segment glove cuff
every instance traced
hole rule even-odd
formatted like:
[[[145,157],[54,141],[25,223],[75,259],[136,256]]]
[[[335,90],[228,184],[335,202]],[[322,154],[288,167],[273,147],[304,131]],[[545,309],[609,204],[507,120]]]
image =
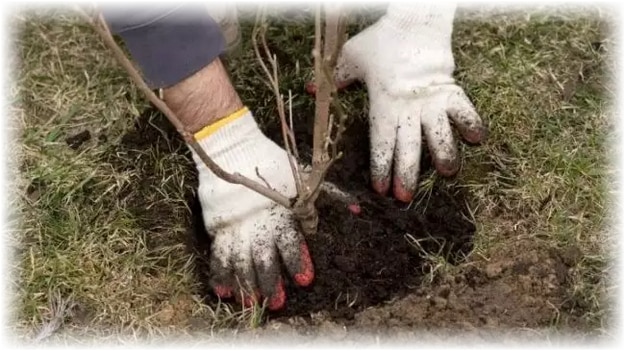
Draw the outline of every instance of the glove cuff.
[[[384,18],[386,22],[405,32],[421,32],[421,34],[438,33],[442,32],[451,34],[456,7],[454,3],[431,4],[417,3],[413,4],[409,3],[390,3],[387,9],[387,12]]]
[[[243,165],[255,163],[259,161],[256,153],[258,144],[268,141],[258,126],[252,114],[246,107],[229,116],[220,120],[196,133],[195,137],[199,145],[209,157],[215,161],[220,167],[229,172],[240,169]],[[206,166],[196,153],[192,150],[194,160],[199,171],[207,170]]]

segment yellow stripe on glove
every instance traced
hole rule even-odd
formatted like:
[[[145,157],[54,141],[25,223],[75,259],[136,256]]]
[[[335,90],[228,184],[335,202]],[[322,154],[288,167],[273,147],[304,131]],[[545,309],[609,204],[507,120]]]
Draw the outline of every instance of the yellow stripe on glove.
[[[194,135],[195,140],[198,141],[207,137],[215,133],[221,128],[231,122],[241,117],[246,114],[250,110],[246,107],[242,108],[212,124],[208,125],[197,132]]]

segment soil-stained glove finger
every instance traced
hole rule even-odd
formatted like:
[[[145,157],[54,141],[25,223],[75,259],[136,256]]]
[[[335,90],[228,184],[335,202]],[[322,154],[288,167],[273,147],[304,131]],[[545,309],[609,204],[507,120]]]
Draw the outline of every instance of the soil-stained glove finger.
[[[306,243],[302,235],[295,229],[293,220],[283,223],[276,228],[279,232],[277,238],[277,246],[283,261],[289,273],[297,285],[305,287],[311,284],[314,279],[314,269],[311,257]]]
[[[262,296],[269,299],[268,306],[269,310],[276,310],[283,307],[286,300],[286,296],[280,273],[280,261],[277,252],[277,248],[270,234],[266,230],[273,230],[265,227],[265,231],[254,236],[252,247],[252,255],[256,272],[257,283],[260,289]]]
[[[457,86],[450,92],[447,103],[447,112],[454,122],[456,127],[464,138],[466,140],[471,143],[479,143],[486,138],[487,130],[484,125],[474,106],[461,88]]]
[[[428,148],[432,157],[437,172],[444,176],[450,176],[456,174],[459,168],[459,163],[457,155],[457,150],[446,111],[435,107],[424,107],[422,114],[422,124],[424,133],[427,140]]]
[[[422,144],[421,123],[419,117],[420,111],[406,109],[402,112],[408,115],[401,117],[397,132],[397,143],[395,151],[394,176],[393,183],[393,192],[396,199],[405,202],[410,202],[417,187],[421,154],[421,142]]]
[[[299,283],[310,283],[314,274],[309,255],[302,255],[302,237],[285,238],[284,233],[287,227],[292,228],[295,223],[291,218],[291,212],[261,195],[242,186],[225,182],[208,169],[194,153],[198,171],[199,183],[198,196],[202,206],[204,222],[208,232],[213,237],[215,246],[211,259],[214,267],[213,279],[217,290],[224,296],[234,296],[246,306],[250,306],[255,302],[260,302],[261,292],[269,299],[269,309],[282,307],[286,298],[280,273],[281,265],[278,248],[283,251],[282,255],[294,268]],[[198,142],[207,154],[226,171],[239,173],[247,177],[254,178],[288,197],[295,196],[296,192],[286,152],[263,134],[250,111],[242,108],[238,113],[243,113]],[[296,265],[291,257],[297,257]]]
[[[234,269],[236,284],[234,293],[237,300],[242,300],[244,306],[248,307],[252,306],[254,302],[258,302],[259,294],[258,288],[256,284],[256,277],[250,243],[246,242],[248,238],[247,236],[242,236],[237,239],[240,246],[232,252],[231,258],[231,262],[230,262]]]
[[[237,285],[233,278],[234,274],[230,261],[232,247],[228,233],[224,233],[216,236],[212,245],[210,260],[210,272],[211,276],[210,280],[210,284],[215,294],[221,298],[229,298],[233,296],[233,288]]]
[[[375,191],[382,195],[386,195],[390,187],[390,175],[396,141],[397,125],[398,118],[394,113],[394,103],[388,96],[383,93],[380,94],[370,93],[370,112],[369,116],[370,124],[370,162],[372,185]]]

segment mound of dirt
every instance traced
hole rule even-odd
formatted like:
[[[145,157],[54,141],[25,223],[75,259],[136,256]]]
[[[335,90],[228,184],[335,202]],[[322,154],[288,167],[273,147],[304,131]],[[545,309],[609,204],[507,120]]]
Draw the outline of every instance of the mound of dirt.
[[[468,266],[454,274],[441,274],[434,285],[422,287],[409,296],[383,309],[371,309],[358,315],[356,326],[367,329],[379,329],[379,325],[409,327],[416,329],[436,327],[442,329],[458,330],[493,329],[522,327],[527,328],[539,328],[551,325],[556,322],[561,299],[568,275],[568,268],[554,252],[536,247],[532,248],[532,243],[525,242],[516,247],[522,252],[516,255],[508,251],[503,255],[494,256],[489,263]]]

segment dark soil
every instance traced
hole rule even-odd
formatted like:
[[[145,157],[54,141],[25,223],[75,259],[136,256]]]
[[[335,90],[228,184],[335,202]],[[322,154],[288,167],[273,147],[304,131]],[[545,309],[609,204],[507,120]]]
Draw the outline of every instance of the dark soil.
[[[317,235],[307,238],[316,270],[316,278],[312,288],[304,290],[291,286],[288,290],[288,307],[276,316],[308,316],[312,312],[327,310],[333,318],[350,320],[356,312],[370,306],[378,305],[411,292],[427,271],[422,258],[424,254],[441,254],[454,264],[471,250],[475,226],[464,218],[464,194],[456,189],[455,195],[443,187],[443,182],[437,182],[426,208],[411,209],[405,204],[386,197],[376,195],[370,188],[368,125],[359,119],[349,125],[341,148],[344,154],[328,175],[328,180],[359,198],[362,212],[356,216],[346,209],[344,204],[322,197],[318,202],[320,223]],[[299,131],[300,149],[309,155],[310,146],[306,144],[313,138],[305,129]],[[430,159],[426,153],[421,169],[428,173],[430,167]],[[420,241],[422,251],[408,240],[407,234]],[[281,136],[277,130],[269,130],[268,135],[276,141]]]
[[[352,122],[345,135],[342,148],[344,155],[327,176],[329,180],[359,198],[362,211],[358,216],[348,211],[344,203],[335,202],[322,194],[319,200],[320,223],[318,233],[307,240],[316,271],[316,277],[312,286],[305,289],[297,288],[289,281],[287,285],[288,304],[286,309],[271,317],[307,316],[312,312],[327,310],[335,318],[349,320],[358,311],[410,293],[427,271],[422,258],[424,254],[442,254],[452,262],[456,262],[471,250],[475,226],[464,218],[464,195],[456,189],[453,194],[438,181],[425,208],[413,209],[388,197],[377,196],[370,188],[369,176],[368,124],[358,120]],[[124,164],[142,171],[139,187],[150,187],[162,177],[151,172],[154,167],[138,165],[143,161],[151,162],[144,151],[150,148],[157,148],[164,152],[179,151],[189,156],[184,144],[164,117],[157,111],[150,109],[138,119],[134,129],[123,136],[117,157],[120,153],[133,161]],[[193,194],[193,187],[198,183],[190,166],[187,182],[190,188],[188,199],[192,202],[193,218],[193,234],[191,242],[194,250],[204,258],[197,263],[199,280],[207,283],[209,274],[206,260],[210,251],[210,242],[203,225],[199,202]],[[163,208],[150,214],[145,212],[145,198],[130,199],[140,222],[151,228],[162,227],[175,216]],[[297,132],[302,156],[310,155],[311,130],[304,121],[297,121],[301,127]],[[281,136],[277,127],[267,129],[267,135],[280,144]],[[430,160],[426,152],[422,166],[423,172],[428,172]],[[407,234],[420,241],[421,251],[407,239]],[[205,289],[209,300],[215,299],[207,285]],[[144,192],[132,191],[133,196]]]
[[[389,197],[378,196],[371,190],[369,182],[369,162],[368,125],[361,121],[353,121],[349,127],[341,147],[344,155],[327,176],[329,180],[359,198],[362,211],[358,216],[348,211],[345,204],[321,195],[318,204],[320,219],[318,233],[307,240],[315,267],[316,275],[313,285],[305,289],[299,288],[290,282],[287,283],[287,306],[285,310],[271,314],[270,318],[306,316],[318,311],[328,311],[334,319],[351,320],[356,312],[408,294],[417,286],[426,271],[422,256],[427,253],[444,255],[452,262],[456,262],[471,250],[475,226],[464,218],[464,195],[457,188],[452,195],[439,181],[433,192],[427,207],[416,210]],[[295,121],[301,128],[296,131],[300,153],[310,158],[311,130],[304,121]],[[197,241],[201,253],[208,255],[210,244],[206,237],[200,215],[195,212]],[[277,126],[265,130],[268,136],[281,145],[281,136]],[[407,234],[420,241],[423,250],[418,249],[407,240]],[[430,160],[426,153],[421,169],[428,172]],[[207,281],[207,274],[205,270],[201,274],[203,281]],[[195,203],[195,209],[199,212],[199,204]]]
[[[359,215],[352,214],[343,203],[334,203],[323,195],[319,200],[320,223],[318,234],[307,239],[316,270],[316,278],[312,287],[306,289],[296,288],[289,282],[287,308],[281,312],[268,314],[267,332],[273,333],[280,330],[292,336],[315,333],[321,336],[343,335],[345,327],[385,334],[397,330],[464,330],[488,329],[496,333],[501,327],[520,328],[547,327],[558,321],[574,327],[581,322],[577,313],[565,314],[564,310],[576,311],[576,298],[568,294],[570,270],[581,260],[575,246],[559,252],[532,241],[512,241],[500,249],[488,261],[474,260],[463,264],[462,259],[472,248],[474,225],[465,219],[465,194],[443,179],[437,181],[427,203],[409,207],[386,197],[377,196],[370,190],[368,170],[368,136],[366,123],[354,120],[349,127],[342,146],[345,155],[330,172],[329,179],[359,198],[362,211]],[[123,199],[150,236],[145,239],[155,250],[164,245],[173,245],[186,240],[191,251],[198,255],[195,264],[198,281],[204,285],[202,292],[209,304],[217,301],[207,285],[210,243],[199,214],[200,206],[194,193],[198,181],[188,150],[168,121],[152,108],[138,118],[135,125],[108,154],[105,160],[120,170],[132,170],[132,189]],[[192,214],[179,205],[147,206],[154,202],[154,186],[167,195],[179,191],[175,182],[163,182],[163,172],[155,155],[179,154],[184,161],[185,195],[192,207]],[[453,271],[445,270],[429,276],[430,265],[424,258],[424,254],[440,254],[456,267]],[[302,122],[296,132],[301,143],[300,154],[310,156],[310,126]],[[501,218],[501,236],[514,237],[514,223]],[[173,222],[188,226],[188,232],[178,237],[167,232]],[[422,173],[432,172],[426,150],[422,164]],[[406,238],[407,234],[420,241],[422,250],[418,250]],[[280,143],[276,127],[267,129],[267,134]],[[435,279],[430,283],[424,277]]]

